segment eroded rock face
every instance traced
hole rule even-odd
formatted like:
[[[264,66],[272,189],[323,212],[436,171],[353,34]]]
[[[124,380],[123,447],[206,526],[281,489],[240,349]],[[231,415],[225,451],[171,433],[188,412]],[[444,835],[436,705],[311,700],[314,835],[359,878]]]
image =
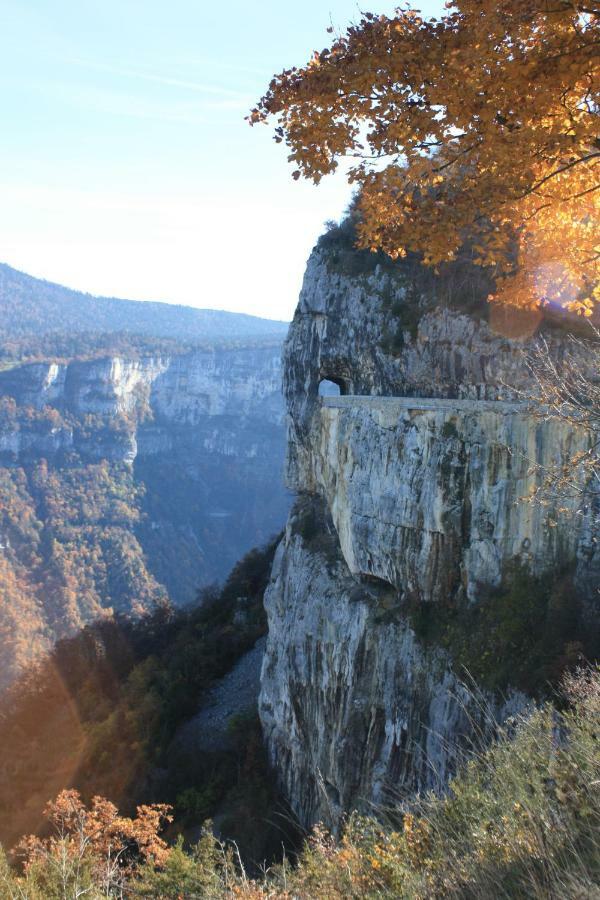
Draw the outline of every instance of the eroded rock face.
[[[551,507],[525,501],[535,490],[537,466],[546,469],[590,446],[586,432],[575,433],[564,422],[533,420],[525,408],[506,402],[341,397],[323,399],[312,423],[311,473],[306,487],[325,497],[336,527],[344,557],[352,574],[374,576],[394,586],[401,596],[426,603],[465,596],[475,603],[481,588],[498,587],[508,563],[518,557],[535,573],[566,566],[575,560],[580,532],[571,523],[580,498],[570,498],[571,515],[565,510],[566,500]]]
[[[522,352],[537,324],[524,322],[519,341],[497,332],[484,320],[442,303],[444,284],[429,281],[420,299],[408,267],[405,275],[380,270],[356,276],[339,273],[326,251],[318,248],[309,261],[301,296],[284,352],[284,386],[288,412],[287,483],[301,496],[277,555],[266,599],[269,627],[260,707],[268,748],[292,806],[307,826],[322,818],[335,823],[343,812],[381,802],[384,797],[445,784],[459,751],[483,725],[469,711],[471,701],[447,653],[420,643],[410,626],[407,608],[427,604],[445,608],[476,604],[499,588],[511,566],[520,565],[535,575],[578,567],[578,583],[582,586],[597,556],[595,526],[572,516],[577,500],[563,510],[527,503],[536,485],[536,468],[561,463],[588,446],[588,435],[531,415],[517,392],[532,387]],[[499,719],[525,704],[525,697],[509,689],[504,702],[487,693],[484,700]],[[318,397],[321,380],[336,381],[345,397]],[[549,351],[559,359],[566,349],[560,332],[548,332]],[[441,295],[432,303],[431,290]]]
[[[526,704],[526,697],[514,692],[501,703],[490,698],[487,709],[458,679],[446,654],[423,648],[400,613],[398,594],[384,585],[359,582],[348,569],[323,501],[305,497],[298,502],[290,517],[284,539],[277,551],[266,601],[270,631],[262,675],[261,718],[272,761],[300,820],[307,824],[323,821],[335,828],[344,812],[355,809],[367,812],[386,807],[420,790],[439,789],[454,771],[459,754],[474,737],[475,729],[491,731],[493,719],[501,720]]]
[[[283,406],[281,398],[280,344],[267,347],[230,350],[199,351],[178,356],[134,359],[114,358],[72,362],[67,364],[39,363],[21,366],[0,374],[0,397],[13,398],[19,408],[57,411],[56,422],[40,423],[39,417],[21,417],[13,428],[10,422],[0,424],[0,452],[17,460],[25,454],[51,456],[73,449],[87,458],[132,463],[138,458],[177,452],[183,443],[190,454],[197,452],[248,460],[260,457],[278,460],[283,448]],[[87,417],[94,417],[88,429],[75,427]]]
[[[373,273],[350,277],[332,266],[331,253],[317,247],[309,260],[295,316],[284,348],[283,377],[289,424],[287,477],[290,485],[302,491],[310,468],[311,437],[309,433],[318,399],[318,385],[323,378],[339,382],[343,393],[352,395],[486,400],[515,399],[519,390],[536,390],[523,360],[523,352],[536,336],[539,319],[524,315],[515,328],[494,309],[490,319],[499,320],[495,329],[483,318],[462,312],[459,303],[448,307],[444,282],[424,279],[410,266],[393,274],[378,267]],[[545,334],[552,354],[559,360],[565,351],[564,337],[550,329]],[[595,361],[592,356],[581,363],[594,371]],[[517,341],[504,335],[515,331],[521,336]]]
[[[138,419],[141,426],[150,418],[165,426],[196,426],[208,417],[259,418],[269,424],[280,425],[282,421],[280,344],[275,342],[272,346],[253,348],[202,350],[171,357],[115,358],[71,362],[66,364],[38,363],[21,366],[0,374],[0,395],[14,397],[19,404],[40,409],[47,406],[78,415],[119,416],[130,415]]]

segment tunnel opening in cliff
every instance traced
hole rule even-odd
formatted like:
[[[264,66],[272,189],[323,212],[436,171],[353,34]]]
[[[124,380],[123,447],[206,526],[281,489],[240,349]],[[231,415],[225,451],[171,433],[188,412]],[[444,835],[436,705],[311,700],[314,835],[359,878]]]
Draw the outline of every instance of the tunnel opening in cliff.
[[[318,395],[321,397],[329,397],[349,395],[351,392],[349,388],[349,383],[344,378],[329,375],[320,380],[318,390]]]

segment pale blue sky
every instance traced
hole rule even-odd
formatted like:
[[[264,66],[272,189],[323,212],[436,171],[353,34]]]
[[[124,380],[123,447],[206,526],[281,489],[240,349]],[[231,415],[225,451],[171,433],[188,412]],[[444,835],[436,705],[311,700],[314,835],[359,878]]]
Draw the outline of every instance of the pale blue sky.
[[[327,45],[330,20],[340,29],[360,16],[354,0],[272,0],[213,2],[183,0],[0,0],[0,260],[38,276],[95,293],[142,299],[159,299],[288,319],[293,314],[306,258],[326,219],[339,217],[351,194],[343,178],[328,179],[318,187],[293,182],[285,151],[266,128],[249,128],[243,118],[276,71],[305,61],[313,50]],[[440,13],[441,0],[414,3],[426,13]],[[372,11],[391,13],[396,3],[368,3]]]

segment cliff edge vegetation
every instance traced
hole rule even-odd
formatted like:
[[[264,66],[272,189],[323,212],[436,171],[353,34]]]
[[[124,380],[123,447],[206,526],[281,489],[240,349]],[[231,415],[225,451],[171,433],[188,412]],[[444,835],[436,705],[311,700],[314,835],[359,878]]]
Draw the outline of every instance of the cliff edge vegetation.
[[[136,805],[159,801],[173,806],[178,830],[169,832],[171,842],[178,833],[186,834],[220,811],[222,832],[237,841],[246,859],[257,860],[277,853],[287,826],[268,824],[280,801],[266,760],[255,704],[229,721],[226,746],[210,747],[194,743],[183,753],[174,741],[180,727],[201,708],[206,692],[246,654],[266,632],[266,620],[262,603],[275,545],[250,552],[234,568],[222,589],[214,587],[201,590],[196,607],[183,611],[162,610],[136,623],[121,617],[90,625],[72,638],[59,641],[47,658],[28,671],[4,696],[0,705],[0,742],[3,748],[3,765],[0,774],[0,842],[10,848],[29,831],[44,834],[43,809],[50,795],[76,788],[87,803],[96,795],[106,795],[127,814],[134,814]]]
[[[160,827],[171,815],[167,806],[139,807],[136,819],[120,818],[116,808],[97,797],[88,809],[74,793],[63,793],[46,811],[55,828],[52,837],[23,842],[19,855],[26,868],[20,875],[4,859],[0,865],[0,881],[7,897],[52,900],[83,893],[90,898],[130,896],[172,900],[182,897],[209,900],[376,900],[433,900],[437,898],[596,898],[600,873],[600,763],[598,727],[600,712],[600,674],[592,669],[569,677],[563,684],[563,713],[546,704],[528,718],[518,718],[500,729],[497,741],[485,752],[465,761],[445,797],[426,796],[405,809],[386,811],[400,823],[385,826],[373,818],[351,816],[338,839],[317,826],[296,861],[285,861],[257,879],[250,878],[242,868],[235,846],[219,841],[207,826],[196,846],[186,850],[181,842],[169,849],[160,837]]]
[[[303,66],[289,68],[277,75],[249,117],[250,123],[275,122],[275,141],[286,143],[296,179],[303,177],[317,184],[348,158],[347,177],[360,191],[359,247],[386,252],[395,259],[417,251],[432,268],[466,254],[478,265],[492,266],[498,277],[496,299],[512,306],[531,307],[552,303],[590,314],[600,294],[598,162],[600,158],[597,118],[599,76],[597,3],[532,1],[525,6],[517,0],[456,0],[438,17],[428,18],[411,6],[398,8],[392,16],[367,13]]]

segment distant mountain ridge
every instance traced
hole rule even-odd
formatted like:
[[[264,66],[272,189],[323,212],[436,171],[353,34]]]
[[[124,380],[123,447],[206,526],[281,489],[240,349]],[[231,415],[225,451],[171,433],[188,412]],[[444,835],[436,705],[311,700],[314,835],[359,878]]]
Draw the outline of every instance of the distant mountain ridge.
[[[26,335],[41,335],[61,332],[92,333],[123,332],[132,334],[189,341],[205,341],[224,339],[255,339],[265,337],[284,337],[288,327],[287,322],[265,319],[245,314],[213,309],[201,309],[155,301],[135,301],[115,298],[99,297],[67,288],[51,282],[39,279],[0,263],[0,336],[7,334],[14,338]]]

